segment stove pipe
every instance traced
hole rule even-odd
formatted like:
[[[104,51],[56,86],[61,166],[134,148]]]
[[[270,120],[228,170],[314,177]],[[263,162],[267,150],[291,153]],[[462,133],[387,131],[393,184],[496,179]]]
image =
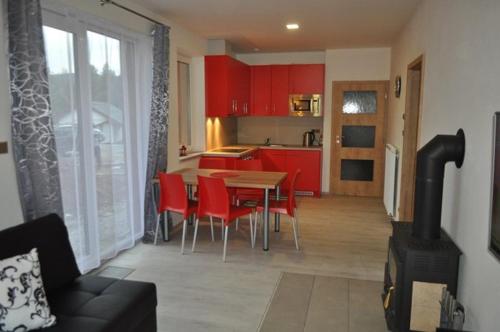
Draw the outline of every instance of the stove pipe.
[[[440,238],[443,183],[445,164],[450,161],[454,161],[458,169],[462,166],[465,150],[465,138],[463,130],[459,129],[456,135],[437,135],[417,152],[416,181],[414,211],[413,236],[420,239],[431,240]]]

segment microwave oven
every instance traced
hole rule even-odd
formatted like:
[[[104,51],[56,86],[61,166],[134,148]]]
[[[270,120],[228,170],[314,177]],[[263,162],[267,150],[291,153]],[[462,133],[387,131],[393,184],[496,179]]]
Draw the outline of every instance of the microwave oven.
[[[322,95],[318,94],[313,94],[309,95],[289,95],[289,115],[291,116],[302,117],[307,116],[318,117],[322,116]]]

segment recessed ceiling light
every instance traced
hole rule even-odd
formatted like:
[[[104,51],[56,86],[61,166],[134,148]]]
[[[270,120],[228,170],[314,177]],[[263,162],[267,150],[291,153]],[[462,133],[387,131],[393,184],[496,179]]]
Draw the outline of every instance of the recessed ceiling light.
[[[295,30],[299,29],[299,24],[295,23],[290,23],[286,25],[286,28],[289,30]]]

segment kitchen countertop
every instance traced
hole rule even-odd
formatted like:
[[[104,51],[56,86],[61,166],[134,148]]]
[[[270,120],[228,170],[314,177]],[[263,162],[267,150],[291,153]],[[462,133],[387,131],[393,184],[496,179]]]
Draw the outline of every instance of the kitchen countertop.
[[[258,147],[252,145],[252,146],[233,145],[231,146],[226,146],[222,148],[219,148],[207,151],[203,153],[203,156],[222,157],[234,157],[238,158],[246,155],[258,149]],[[244,151],[240,152],[234,152],[214,151],[215,150],[219,150],[221,149],[245,149]]]
[[[305,150],[322,151],[322,146],[313,146],[305,147],[301,145],[290,145],[286,144],[288,145],[269,145],[271,146],[263,145],[258,147],[261,149],[271,149],[290,150]]]
[[[224,157],[234,157],[238,158],[246,155],[259,149],[289,150],[303,150],[318,151],[322,151],[322,146],[315,146],[305,147],[301,145],[278,144],[266,145],[244,144],[240,144],[238,145],[233,145],[207,151],[203,153],[203,156]],[[238,152],[213,151],[213,150],[228,149],[245,149],[246,147],[246,151]]]

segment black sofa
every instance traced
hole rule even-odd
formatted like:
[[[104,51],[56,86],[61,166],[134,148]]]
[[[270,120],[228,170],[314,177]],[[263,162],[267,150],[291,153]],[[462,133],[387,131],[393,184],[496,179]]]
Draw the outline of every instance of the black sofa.
[[[70,243],[66,227],[61,219],[57,215],[53,214],[33,221],[0,231],[0,260],[6,258],[25,253],[36,247],[38,251],[44,285],[52,313],[56,316],[57,322],[56,326],[36,331],[51,332],[150,332],[157,331],[156,318],[156,311],[157,301],[155,284],[149,283],[115,279],[89,275],[82,276],[78,269]]]

